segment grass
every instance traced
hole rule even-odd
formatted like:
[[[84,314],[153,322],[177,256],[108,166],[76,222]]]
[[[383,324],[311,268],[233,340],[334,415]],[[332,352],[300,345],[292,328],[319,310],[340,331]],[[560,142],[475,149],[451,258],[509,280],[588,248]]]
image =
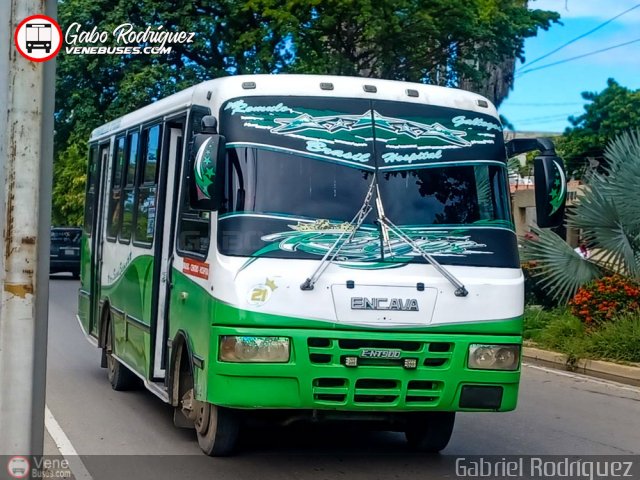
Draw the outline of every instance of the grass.
[[[524,339],[532,341],[544,348],[567,354],[569,363],[573,363],[582,358],[596,359],[640,363],[640,311],[623,315],[594,328],[587,329],[583,323],[565,308],[558,308],[551,310],[545,310],[533,307],[527,307],[524,316]]]

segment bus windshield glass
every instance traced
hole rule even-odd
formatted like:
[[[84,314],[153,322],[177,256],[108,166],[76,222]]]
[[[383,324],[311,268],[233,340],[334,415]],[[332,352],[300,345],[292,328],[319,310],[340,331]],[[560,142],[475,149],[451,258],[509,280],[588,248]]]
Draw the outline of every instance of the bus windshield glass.
[[[356,99],[306,99],[286,98],[267,101],[258,97],[228,102],[221,112],[221,133],[227,137],[227,160],[224,199],[219,217],[218,248],[221,254],[251,257],[321,259],[343,233],[353,227],[348,224],[361,207],[375,173],[385,215],[426,251],[445,264],[500,266],[517,267],[517,248],[508,204],[509,196],[503,143],[493,131],[496,119],[463,114],[458,110],[433,107],[426,112],[416,109],[411,116],[407,104]],[[381,240],[384,236],[376,219],[381,212],[375,207],[348,244],[341,248],[339,261],[384,264],[423,262],[422,256],[392,234],[384,246]]]

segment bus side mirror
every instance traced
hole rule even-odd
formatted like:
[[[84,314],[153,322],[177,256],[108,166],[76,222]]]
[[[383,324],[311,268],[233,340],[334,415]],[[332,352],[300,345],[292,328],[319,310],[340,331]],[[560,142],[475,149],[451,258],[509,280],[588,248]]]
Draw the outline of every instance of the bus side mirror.
[[[564,217],[565,204],[567,193],[567,182],[562,159],[555,155],[546,155],[542,154],[534,159],[534,172],[537,225],[542,228],[557,227],[561,225]]]
[[[189,163],[188,178],[189,202],[191,209],[201,211],[212,211],[218,209],[221,199],[224,174],[225,144],[225,138],[217,133],[200,133],[195,135],[193,139]]]

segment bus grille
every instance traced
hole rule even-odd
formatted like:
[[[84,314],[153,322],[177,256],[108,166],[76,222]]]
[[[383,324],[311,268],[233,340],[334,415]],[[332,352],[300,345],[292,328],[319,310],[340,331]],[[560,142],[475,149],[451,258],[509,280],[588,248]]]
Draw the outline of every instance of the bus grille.
[[[454,344],[449,342],[429,342],[407,341],[338,339],[312,337],[307,340],[310,363],[317,365],[344,365],[344,358],[352,356],[360,357],[363,350],[370,349],[384,349],[397,351],[401,352],[398,358],[358,358],[358,365],[365,366],[397,367],[402,368],[404,359],[409,358],[417,359],[419,369],[425,368],[430,369],[435,368],[444,369],[448,368],[454,349]]]
[[[337,405],[346,404],[350,398],[353,404],[362,406],[381,405],[393,406],[402,403],[415,406],[432,406],[438,403],[444,387],[443,381],[411,380],[404,382],[400,380],[359,378],[354,381],[347,378],[337,377],[322,377],[313,379],[313,389],[314,401],[325,404]]]
[[[343,405],[349,402],[361,406],[392,406],[402,404],[419,407],[435,406],[439,402],[444,386],[444,382],[424,379],[429,377],[428,373],[449,368],[455,345],[449,342],[435,342],[337,339],[321,337],[312,337],[307,340],[309,359],[313,366],[344,366],[346,357],[358,357],[358,366],[350,371],[350,375],[332,377],[326,376],[313,379],[313,395],[316,402],[328,405]],[[384,367],[394,369],[404,369],[404,362],[406,358],[416,359],[420,379],[409,380],[377,378],[368,378],[366,372],[360,377],[358,370],[359,366],[368,367]],[[367,349],[385,349],[399,351],[398,358],[361,358],[361,352]]]

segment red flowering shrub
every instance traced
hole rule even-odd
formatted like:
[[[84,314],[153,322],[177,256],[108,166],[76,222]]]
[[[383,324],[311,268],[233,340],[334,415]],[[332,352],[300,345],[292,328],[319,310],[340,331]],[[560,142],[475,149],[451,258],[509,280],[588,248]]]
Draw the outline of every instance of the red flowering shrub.
[[[587,324],[596,324],[609,320],[618,315],[627,312],[640,310],[640,284],[633,280],[619,275],[612,275],[595,280],[580,288],[569,304],[573,314]]]

